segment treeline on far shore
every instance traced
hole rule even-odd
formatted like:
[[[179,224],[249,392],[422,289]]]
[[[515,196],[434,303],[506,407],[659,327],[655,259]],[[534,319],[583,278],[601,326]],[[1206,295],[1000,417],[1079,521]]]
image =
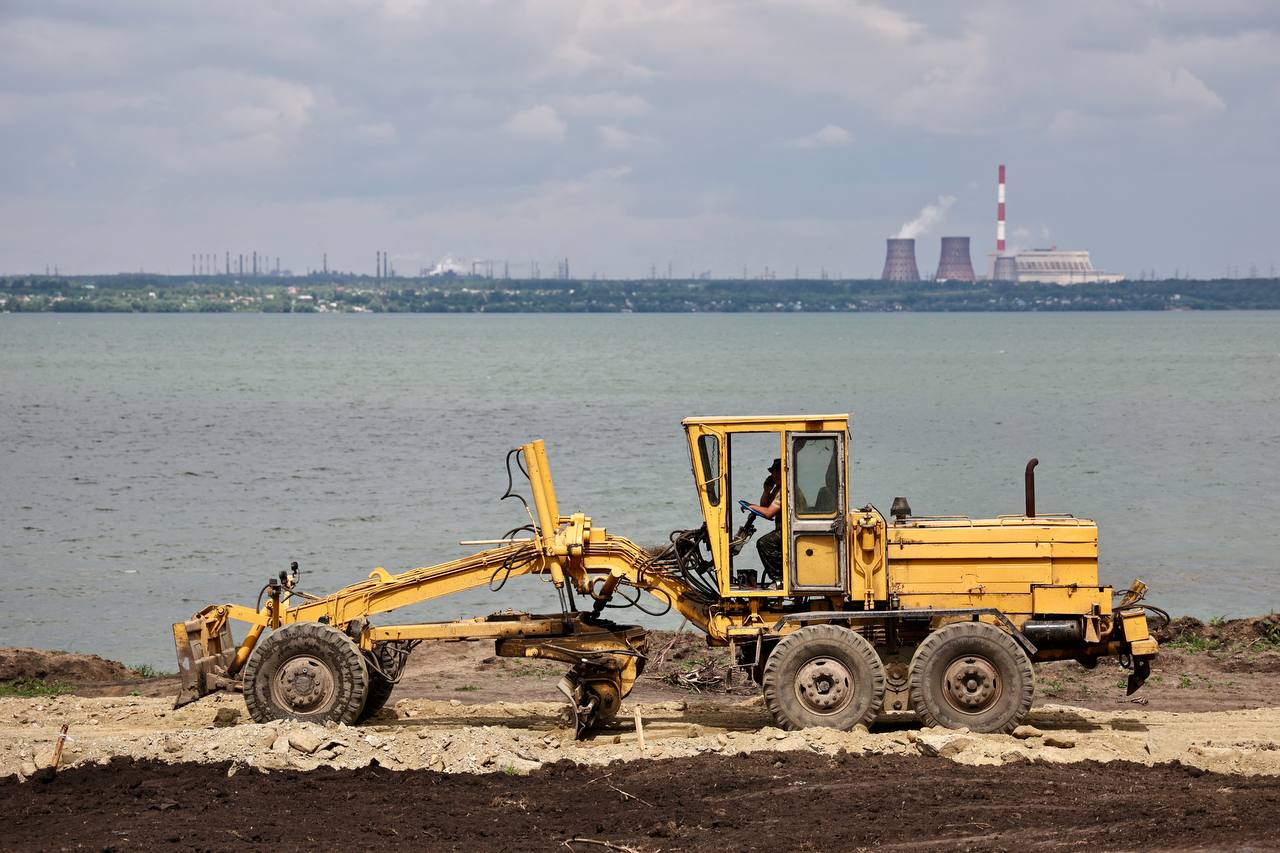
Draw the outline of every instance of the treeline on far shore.
[[[457,277],[377,279],[359,276],[314,275],[305,277],[171,276],[126,274],[70,277],[30,276],[0,277],[0,312],[123,312],[144,313],[209,312],[294,313],[337,312],[396,313],[690,312],[997,311],[1093,310],[1173,310],[1280,309],[1280,279],[1148,280],[1073,285],[935,282],[900,283],[875,280],[517,280]]]

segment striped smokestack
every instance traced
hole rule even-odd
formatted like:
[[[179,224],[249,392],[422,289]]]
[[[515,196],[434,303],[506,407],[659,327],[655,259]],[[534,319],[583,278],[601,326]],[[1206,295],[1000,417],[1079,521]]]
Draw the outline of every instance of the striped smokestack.
[[[920,281],[915,255],[915,240],[906,238],[888,238],[887,244],[886,258],[881,280],[890,281],[909,282]]]
[[[1000,164],[998,168],[998,204],[997,215],[996,248],[997,254],[1004,254],[1006,245],[1005,238],[1005,224],[1006,220],[1005,209],[1006,200],[1005,189],[1005,164]]]

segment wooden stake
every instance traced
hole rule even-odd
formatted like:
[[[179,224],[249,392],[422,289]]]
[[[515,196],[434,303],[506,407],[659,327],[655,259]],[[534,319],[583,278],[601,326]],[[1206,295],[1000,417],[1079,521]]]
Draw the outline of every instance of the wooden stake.
[[[645,745],[643,725],[638,706],[633,708],[634,714],[634,718],[635,728],[638,740],[639,751],[643,755],[645,751]]]
[[[63,724],[53,750],[52,769],[56,773],[59,767],[61,761],[64,744],[68,732],[69,724]]]

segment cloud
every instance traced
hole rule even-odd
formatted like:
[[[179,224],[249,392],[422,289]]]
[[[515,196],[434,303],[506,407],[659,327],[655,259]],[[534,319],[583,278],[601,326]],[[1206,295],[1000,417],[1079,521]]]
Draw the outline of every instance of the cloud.
[[[602,125],[596,127],[596,133],[602,147],[608,150],[620,152],[635,151],[651,148],[657,143],[652,137],[642,134],[637,134],[615,125]]]
[[[924,206],[915,218],[902,225],[895,237],[901,239],[915,239],[925,235],[944,220],[948,212],[957,200],[954,195],[939,196],[936,202]]]
[[[854,138],[850,132],[839,126],[831,124],[827,124],[813,133],[792,139],[790,143],[793,147],[804,149],[843,147],[849,145]]]
[[[514,113],[503,123],[503,130],[514,136],[536,142],[552,143],[564,141],[568,125],[550,105],[542,104]]]
[[[1280,7],[1260,0],[957,4],[934,0],[595,0],[500,4],[463,0],[233,1],[234,16],[213,6],[148,0],[5,0],[0,19],[0,177],[9,224],[23,216],[23,228],[0,229],[0,272],[39,268],[56,252],[63,269],[138,268],[137,258],[170,255],[179,270],[199,242],[270,241],[295,269],[323,238],[333,263],[366,267],[371,245],[424,258],[575,255],[575,268],[636,272],[674,252],[693,268],[741,272],[742,264],[876,271],[906,198],[931,199],[944,188],[966,187],[946,214],[952,233],[989,234],[994,163],[1008,161],[1016,176],[1009,225],[1052,221],[1056,238],[1090,248],[1119,268],[1144,251],[1187,269],[1219,253],[1271,263],[1270,209],[1280,188],[1272,141],[1280,132]],[[533,209],[546,224],[531,232],[519,214]],[[1237,225],[1212,216],[1230,203]],[[273,213],[247,225],[248,207]],[[621,161],[633,172],[611,179]]]
[[[617,120],[637,117],[651,112],[653,108],[648,99],[636,94],[625,94],[614,91],[565,96],[558,99],[562,111],[574,115]]]
[[[379,122],[357,125],[352,130],[353,135],[362,140],[381,142],[393,142],[397,136],[396,126],[389,121]]]

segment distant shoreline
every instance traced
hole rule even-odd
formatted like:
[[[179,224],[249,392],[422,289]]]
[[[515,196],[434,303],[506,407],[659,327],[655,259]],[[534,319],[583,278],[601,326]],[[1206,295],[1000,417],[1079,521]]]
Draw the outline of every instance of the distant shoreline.
[[[102,276],[0,276],[0,311],[12,313],[620,313],[982,313],[986,312],[1280,310],[1280,279],[1155,280],[1073,285],[932,282],[900,283],[875,280],[841,281],[811,280],[523,280],[455,278],[379,278],[356,276],[314,275],[306,277],[165,276],[133,274]]]

